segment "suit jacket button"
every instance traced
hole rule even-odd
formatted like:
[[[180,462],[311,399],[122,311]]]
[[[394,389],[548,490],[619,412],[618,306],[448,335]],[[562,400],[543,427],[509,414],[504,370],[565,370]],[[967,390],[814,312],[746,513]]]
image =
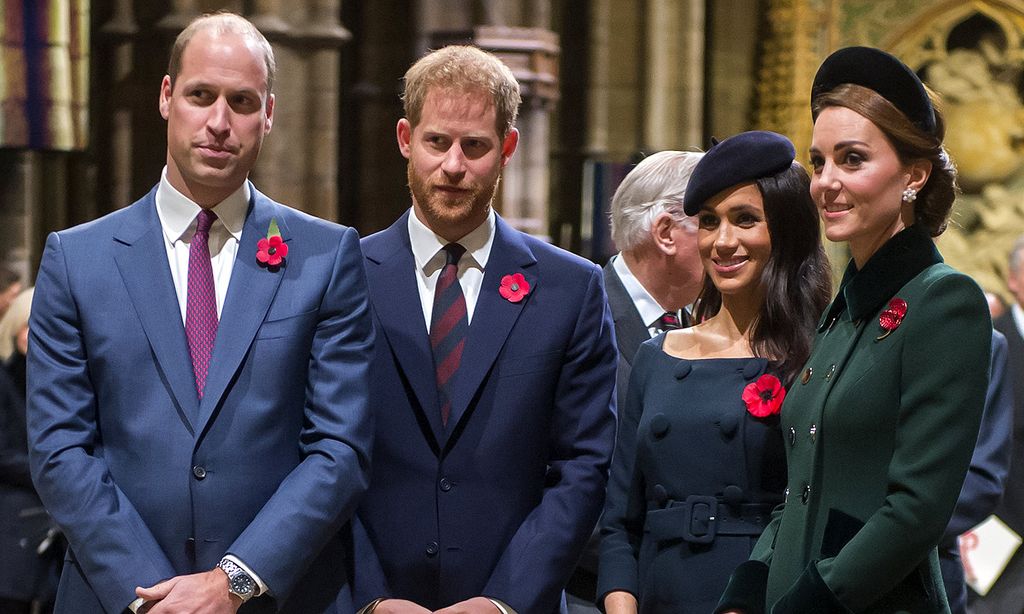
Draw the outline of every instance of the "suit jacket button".
[[[791,447],[795,445],[796,439],[796,431],[794,427],[790,427],[789,430],[789,442]]]
[[[829,369],[825,375],[825,380],[830,380],[835,373],[836,369],[836,365],[832,364]]]
[[[809,498],[810,493],[811,489],[810,485],[805,485],[801,493],[801,502],[806,505]]]
[[[433,557],[438,553],[439,549],[439,545],[435,542],[430,542],[427,546],[425,551],[428,557]]]
[[[442,477],[439,482],[439,486],[442,491],[447,492],[451,490],[453,486],[451,482],[446,477]]]
[[[650,424],[650,430],[652,435],[655,439],[659,439],[663,437],[668,433],[670,426],[668,418],[663,414],[659,413],[652,417]]]
[[[810,428],[809,429],[809,434],[811,442],[814,443],[816,439],[816,435],[818,430],[816,424],[811,424]]]
[[[813,371],[812,367],[807,367],[803,373],[801,380],[802,384],[807,384],[811,378]]]
[[[195,477],[199,480],[203,480],[206,476],[207,472],[205,468],[199,465],[193,467],[192,472]]]
[[[654,502],[659,506],[663,506],[667,503],[669,498],[667,488],[661,484],[655,484],[652,489],[651,496]]]

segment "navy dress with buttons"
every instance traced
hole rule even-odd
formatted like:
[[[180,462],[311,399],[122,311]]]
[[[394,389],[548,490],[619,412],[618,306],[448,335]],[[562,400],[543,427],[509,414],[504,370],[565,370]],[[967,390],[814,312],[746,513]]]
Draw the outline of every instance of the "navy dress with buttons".
[[[783,438],[777,416],[758,418],[748,413],[741,397],[744,387],[766,372],[767,362],[764,358],[714,358],[694,360],[672,357],[662,350],[665,334],[644,343],[636,356],[621,421],[603,519],[598,591],[600,601],[611,591],[628,591],[638,598],[640,612],[707,613],[714,608],[734,568],[748,558],[773,506],[781,501],[786,475]]]

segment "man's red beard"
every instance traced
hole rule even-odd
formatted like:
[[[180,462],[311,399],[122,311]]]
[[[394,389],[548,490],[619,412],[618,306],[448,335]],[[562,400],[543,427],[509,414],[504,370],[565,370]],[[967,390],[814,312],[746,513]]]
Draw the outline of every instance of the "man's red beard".
[[[485,212],[493,200],[500,178],[500,173],[489,187],[473,183],[447,184],[465,190],[457,195],[446,193],[433,187],[429,181],[421,178],[414,170],[411,160],[407,166],[407,174],[408,184],[415,201],[426,216],[444,223],[458,223],[468,219],[478,212]]]

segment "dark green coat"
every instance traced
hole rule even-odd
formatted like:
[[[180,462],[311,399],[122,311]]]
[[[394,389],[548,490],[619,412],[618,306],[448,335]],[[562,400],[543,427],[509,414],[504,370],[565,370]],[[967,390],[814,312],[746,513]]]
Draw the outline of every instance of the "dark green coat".
[[[983,294],[973,281],[944,264],[927,233],[911,226],[888,241],[859,272],[851,262],[834,303],[824,313],[807,367],[792,385],[782,410],[782,429],[787,448],[788,470],[787,502],[778,509],[751,556],[734,574],[718,609],[738,608],[752,614],[767,610],[774,614],[849,613],[948,613],[935,550],[959,495],[977,435],[985,398],[992,327]],[[906,301],[906,313],[898,327],[886,336],[879,317],[895,296]]]

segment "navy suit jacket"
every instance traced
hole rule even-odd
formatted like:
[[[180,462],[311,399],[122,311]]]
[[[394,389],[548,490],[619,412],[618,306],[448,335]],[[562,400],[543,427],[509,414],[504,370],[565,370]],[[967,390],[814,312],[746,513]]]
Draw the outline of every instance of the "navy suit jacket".
[[[432,356],[418,292],[408,230],[408,212],[389,228],[362,240],[371,298],[380,336],[374,366],[372,395],[376,426],[371,486],[357,514],[365,532],[357,542],[356,601],[359,606],[379,597],[405,598],[434,609],[479,595],[502,600],[521,614],[558,612],[563,602],[560,593],[601,510],[614,440],[615,340],[599,267],[515,230],[499,219],[456,382],[447,428],[440,420]],[[509,302],[497,292],[503,276],[521,271],[530,286],[529,294],[519,302]]]
[[[178,575],[212,569],[225,553],[235,554],[266,582],[274,596],[251,600],[242,611],[351,611],[344,561],[350,553],[351,531],[338,533],[367,485],[372,426],[367,401],[373,334],[357,233],[273,202],[254,189],[220,320],[203,399],[198,399],[181,315],[154,200],[155,189],[133,205],[92,222],[48,236],[31,312],[28,378],[28,422],[31,468],[40,496],[70,541],[69,559],[58,590],[58,612],[121,612],[135,598],[134,589]],[[276,271],[258,266],[256,242],[265,235],[273,218],[290,248],[285,264]]]

